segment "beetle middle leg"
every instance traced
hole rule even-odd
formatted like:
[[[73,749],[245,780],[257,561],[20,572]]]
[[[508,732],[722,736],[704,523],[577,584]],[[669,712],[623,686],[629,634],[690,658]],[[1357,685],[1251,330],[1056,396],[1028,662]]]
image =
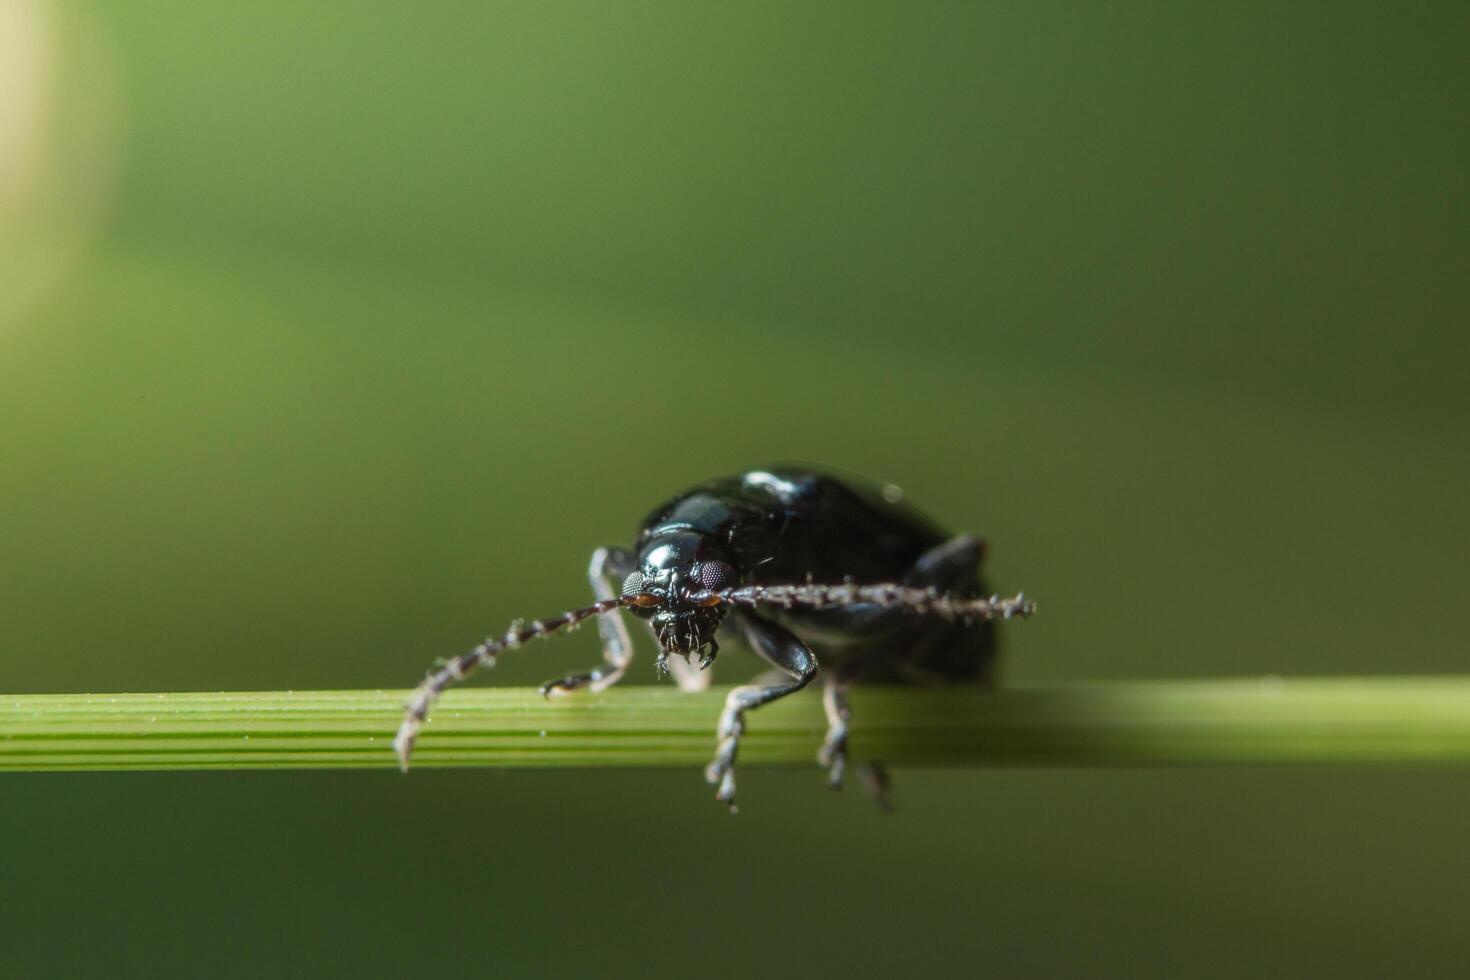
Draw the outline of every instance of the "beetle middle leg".
[[[736,808],[734,767],[740,739],[745,727],[745,713],[804,688],[817,673],[818,664],[815,656],[796,636],[777,624],[750,613],[741,613],[737,622],[750,648],[789,676],[792,680],[767,686],[748,685],[735,688],[728,695],[717,728],[717,748],[715,757],[706,769],[706,781],[718,785],[716,799],[727,804],[733,813]]]
[[[587,686],[595,693],[620,681],[632,659],[633,647],[621,609],[615,609],[596,617],[603,651],[604,663],[587,671],[568,675],[545,683],[538,689],[542,696],[570,692]],[[630,552],[620,547],[601,547],[594,552],[588,568],[588,579],[597,600],[611,600],[619,594],[613,577],[621,578],[634,570],[634,559]]]
[[[828,769],[828,787],[835,790],[842,787],[848,763],[847,747],[850,713],[846,692],[848,684],[845,679],[828,676],[824,687],[823,702],[829,725],[824,742],[817,756],[819,764]],[[861,784],[882,812],[889,813],[893,810],[889,792],[890,784],[887,772],[880,762],[869,760],[859,765],[857,769]]]
[[[829,726],[823,743],[817,755],[818,763],[828,769],[828,786],[833,789],[841,789],[847,765],[847,746],[850,712],[844,682],[835,676],[828,676],[824,683],[823,702]]]

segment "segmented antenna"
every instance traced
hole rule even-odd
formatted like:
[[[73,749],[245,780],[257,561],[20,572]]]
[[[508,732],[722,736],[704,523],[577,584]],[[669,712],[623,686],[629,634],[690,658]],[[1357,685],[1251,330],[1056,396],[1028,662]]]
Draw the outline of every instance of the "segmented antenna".
[[[588,619],[624,606],[633,605],[638,597],[624,596],[602,600],[583,608],[569,611],[560,616],[513,625],[501,639],[489,638],[469,652],[446,662],[428,674],[409,699],[405,707],[405,714],[393,742],[401,769],[406,772],[415,741],[435,701],[444,690],[462,680],[478,668],[494,666],[496,657],[503,651],[516,648],[535,638],[548,636],[576,625]]]
[[[806,584],[796,585],[750,585],[709,592],[694,592],[686,598],[696,604],[714,604],[718,602],[753,608],[763,605],[820,610],[863,604],[872,604],[885,608],[898,608],[917,615],[934,615],[949,621],[980,621],[1031,616],[1037,605],[1019,593],[1012,597],[971,597],[957,596],[930,588],[919,588],[890,583],[861,585],[846,583],[841,585]]]

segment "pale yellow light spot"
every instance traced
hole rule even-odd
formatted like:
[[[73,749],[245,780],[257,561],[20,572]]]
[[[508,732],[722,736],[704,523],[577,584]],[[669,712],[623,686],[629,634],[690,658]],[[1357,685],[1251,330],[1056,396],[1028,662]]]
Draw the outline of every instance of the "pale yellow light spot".
[[[57,286],[84,252],[98,224],[113,165],[119,119],[116,74],[103,39],[83,11],[68,10],[65,16],[52,0],[3,0],[0,4],[0,344],[9,339],[35,301]],[[0,364],[6,349],[0,345]]]
[[[0,5],[0,220],[10,217],[21,201],[34,196],[41,169],[45,109],[52,58],[51,28],[47,10],[34,0],[11,0]]]

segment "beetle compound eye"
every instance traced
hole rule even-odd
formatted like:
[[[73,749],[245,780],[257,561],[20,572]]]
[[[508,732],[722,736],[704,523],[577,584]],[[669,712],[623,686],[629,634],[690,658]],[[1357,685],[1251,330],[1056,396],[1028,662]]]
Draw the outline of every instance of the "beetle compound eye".
[[[641,608],[646,608],[658,605],[661,601],[659,596],[644,591],[646,579],[640,572],[633,572],[625,579],[621,591],[622,598],[630,606],[636,609]]]
[[[716,591],[738,585],[738,575],[735,569],[726,562],[716,560],[703,562],[700,567],[699,574],[700,581],[704,589],[708,591]]]

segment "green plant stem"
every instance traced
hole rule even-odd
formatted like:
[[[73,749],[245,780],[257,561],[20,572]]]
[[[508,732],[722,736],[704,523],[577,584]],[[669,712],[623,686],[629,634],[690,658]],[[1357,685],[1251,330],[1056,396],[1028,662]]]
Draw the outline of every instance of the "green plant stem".
[[[902,766],[1138,766],[1231,763],[1470,763],[1470,677],[1112,682],[991,691],[963,688],[858,688],[853,691],[852,754]],[[397,691],[0,696],[0,770],[393,768],[391,743],[407,692]],[[528,689],[478,689],[449,692],[438,705],[414,755],[414,766],[679,766],[705,763],[725,690],[686,695],[668,687],[628,687],[547,702]],[[740,763],[810,765],[826,726],[819,696],[810,691],[751,713]]]

